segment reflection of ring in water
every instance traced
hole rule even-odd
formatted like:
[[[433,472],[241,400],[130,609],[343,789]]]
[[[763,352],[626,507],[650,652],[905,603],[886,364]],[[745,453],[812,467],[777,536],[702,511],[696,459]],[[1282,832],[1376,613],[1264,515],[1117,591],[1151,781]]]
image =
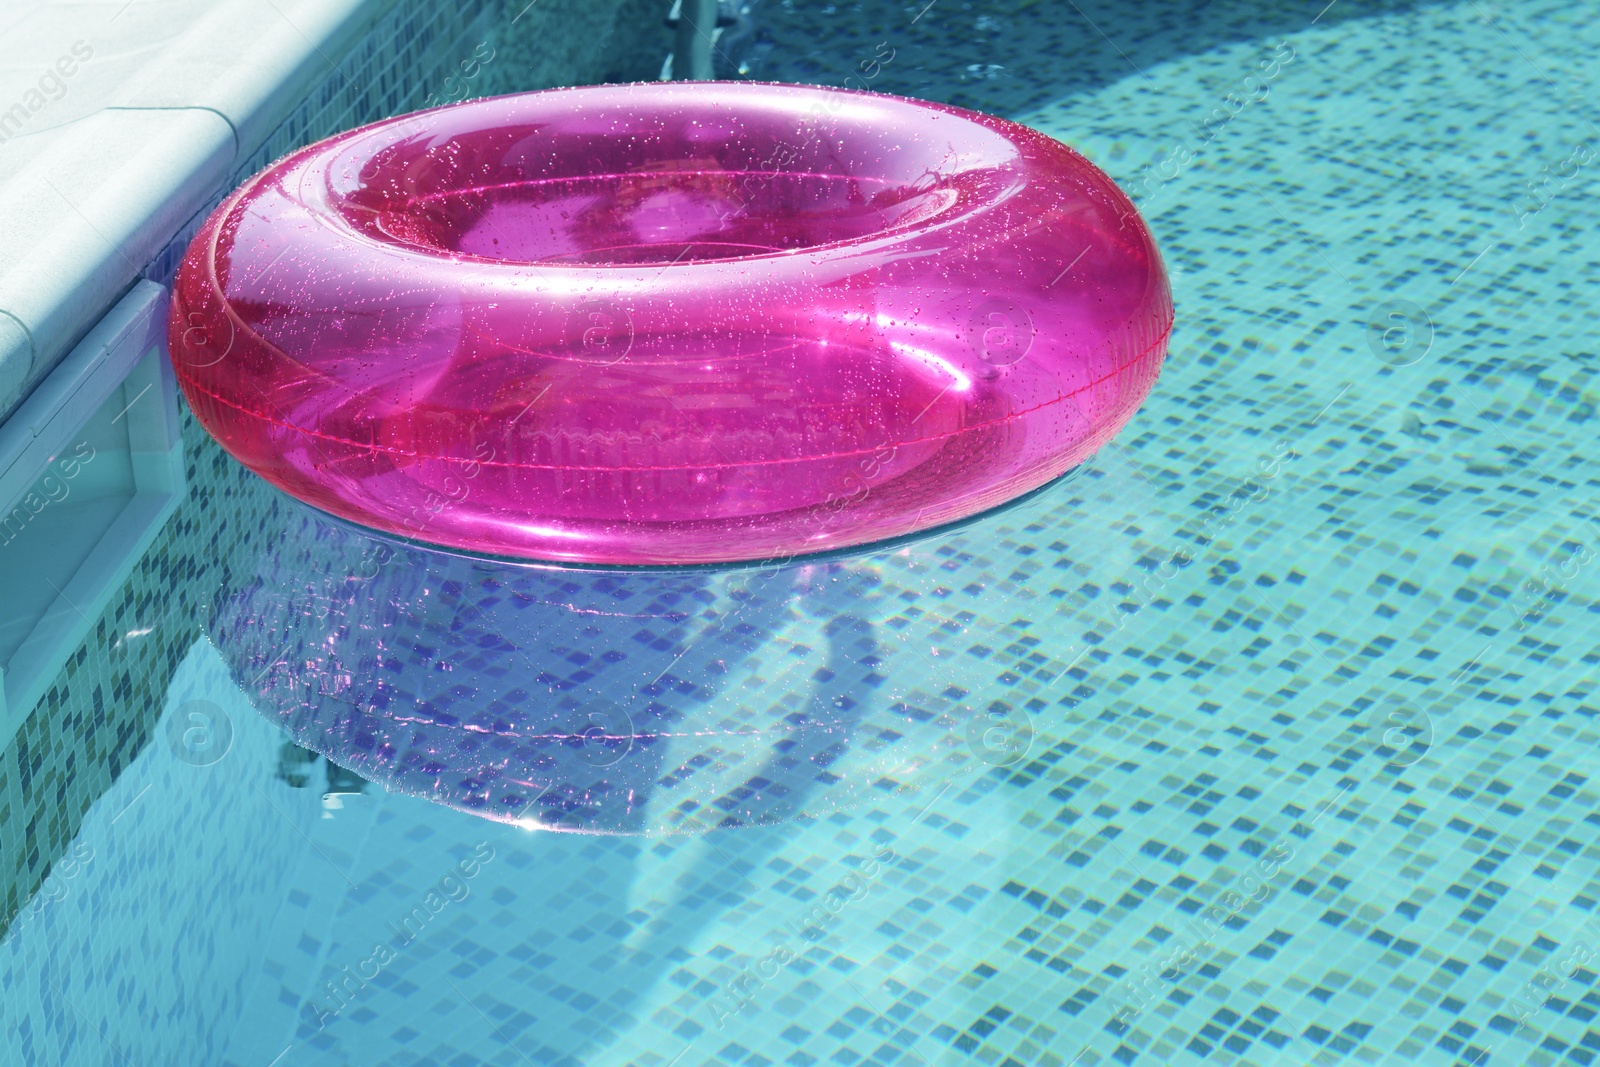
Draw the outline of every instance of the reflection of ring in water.
[[[372,536],[285,500],[287,531],[269,542],[254,572],[221,589],[210,634],[248,695],[298,743],[385,787],[501,821],[580,832],[684,832],[717,826],[762,824],[839,809],[882,787],[888,771],[937,763],[952,725],[912,716],[880,686],[880,654],[869,613],[879,580],[871,568],[844,562],[790,564],[772,574],[579,570],[489,561],[388,541],[377,569]],[[752,664],[780,635],[788,647],[825,652],[824,664],[767,651],[756,679]]]

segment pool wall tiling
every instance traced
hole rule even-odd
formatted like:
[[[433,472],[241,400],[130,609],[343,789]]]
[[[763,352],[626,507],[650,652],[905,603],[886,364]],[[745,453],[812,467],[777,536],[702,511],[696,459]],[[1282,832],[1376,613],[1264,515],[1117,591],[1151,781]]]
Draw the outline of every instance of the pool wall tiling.
[[[174,672],[187,651],[210,590],[257,538],[265,535],[258,501],[232,470],[224,454],[195,449],[196,432],[185,412],[188,493],[155,547],[140,558],[131,577],[94,623],[90,636],[70,657],[41,701],[16,731],[0,767],[0,871],[4,893],[2,914],[10,925],[78,835],[83,816],[148,745]],[[210,520],[220,509],[253,519],[236,526]]]
[[[226,1043],[256,984],[272,918],[292,883],[316,809],[293,790],[234,773],[229,765],[198,766],[179,757],[188,750],[158,741],[140,746],[76,827],[73,845],[58,859],[47,885],[19,915],[3,947],[8,1064],[104,1062],[95,1046],[105,1032],[128,1063],[173,1063],[172,1050],[183,1049],[183,1062],[222,1064]],[[164,672],[150,719],[189,724],[182,709],[197,699],[216,700],[225,672],[202,644]],[[280,742],[274,730],[241,699],[226,706],[232,725],[231,750],[257,766],[268,766]],[[206,872],[201,885],[177,872]],[[135,983],[122,980],[133,971],[145,975]],[[71,958],[70,968],[51,962]]]
[[[63,1063],[117,1062],[111,1044],[206,1049],[232,1064],[894,1064],[1307,1063],[1588,1064],[1600,1053],[1593,947],[1600,932],[1596,701],[1595,348],[1585,304],[1597,281],[1596,204],[1586,178],[1545,179],[1599,136],[1588,101],[1600,24],[1573,4],[1311,5],[1294,18],[1248,5],[1062,10],[1041,0],[994,8],[944,1],[929,9],[849,5],[832,24],[798,4],[770,9],[836,32],[829,55],[923,34],[966,62],[918,67],[923,95],[1011,93],[1006,112],[1081,148],[1138,196],[1171,268],[1179,315],[1169,367],[1125,434],[1070,482],[970,527],[890,550],[804,566],[859,591],[821,612],[798,581],[772,612],[741,632],[734,574],[717,572],[672,633],[617,620],[537,664],[559,694],[660,643],[698,666],[661,674],[712,728],[825,692],[851,733],[790,822],[663,838],[528,832],[378,788],[325,808],[315,788],[295,789],[255,706],[280,657],[228,660],[230,631],[211,606],[300,549],[301,509],[245,475],[186,420],[190,497],[5,761],[4,841],[26,909],[0,948],[7,1041]],[[444,668],[494,669],[419,640],[394,664],[399,683],[421,693]],[[1020,70],[982,42],[1051,36],[1067,44]],[[994,760],[970,725],[995,705],[1021,747]],[[185,731],[226,722],[234,739],[214,764],[195,758]],[[152,886],[181,923],[130,909],[121,882]],[[301,641],[330,633],[331,606],[284,630]],[[188,997],[202,976],[227,991],[227,1009]],[[785,78],[783,51],[757,54],[754,76]],[[137,818],[147,846],[119,852],[117,827]],[[293,684],[337,686],[308,661]],[[117,964],[135,944],[161,963]],[[728,657],[698,654],[729,632]]]
[[[132,577],[93,624],[90,639],[68,657],[57,679],[12,740],[0,769],[0,929],[7,925],[37,889],[78,831],[81,815],[147,743],[173,670],[184,654],[200,609],[220,581],[235,548],[259,535],[258,523],[217,519],[249,512],[227,460],[205,449],[192,428],[186,432],[190,494],[153,550],[139,559]],[[345,51],[319,57],[309,84],[300,89],[292,106],[274,105],[281,116],[275,127],[258,130],[259,146],[203,191],[186,190],[182,196],[206,205],[162,236],[142,275],[168,282],[190,235],[222,196],[273,158],[336,131],[425,104],[481,42],[510,38],[517,8],[474,4],[471,10],[405,2],[380,5],[365,16],[365,33],[343,40]],[[469,88],[502,92],[506,78],[543,84],[628,71],[633,42],[620,5],[592,5],[564,12],[526,11],[517,24],[556,46],[557,57],[535,61],[513,45],[499,73],[487,65],[503,81]],[[101,245],[93,254],[120,266],[122,287],[135,277],[127,257],[150,254],[135,247],[111,248]],[[86,314],[84,295],[75,291],[61,314]],[[574,57],[586,64],[575,70],[557,65]],[[18,249],[8,229],[7,249]],[[201,476],[197,456],[210,468]],[[6,276],[19,285],[18,270]]]

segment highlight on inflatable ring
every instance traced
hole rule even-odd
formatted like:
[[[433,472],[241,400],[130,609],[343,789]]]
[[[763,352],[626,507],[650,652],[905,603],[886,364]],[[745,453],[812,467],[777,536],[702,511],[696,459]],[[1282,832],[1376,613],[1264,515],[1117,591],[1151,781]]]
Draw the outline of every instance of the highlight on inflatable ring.
[[[215,210],[189,248],[176,283],[169,334],[175,371],[197,419],[234,457],[283,490],[331,514],[402,537],[493,556],[612,565],[709,563],[789,557],[888,539],[964,518],[1040,486],[1090,457],[1133,415],[1159,373],[1174,315],[1158,250],[1127,197],[1098,169],[1063,144],[1015,123],[952,107],[877,94],[769,84],[688,82],[561,89],[468,102],[373,124],[301,149],[257,175]]]

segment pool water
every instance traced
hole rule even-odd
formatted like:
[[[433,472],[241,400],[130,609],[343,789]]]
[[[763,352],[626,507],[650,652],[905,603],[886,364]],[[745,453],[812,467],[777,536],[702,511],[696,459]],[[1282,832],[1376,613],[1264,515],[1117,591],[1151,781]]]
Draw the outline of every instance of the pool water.
[[[1585,306],[1600,279],[1590,75],[1600,26],[1584,4],[1099,6],[1052,0],[813,6],[765,0],[736,60],[755,78],[869,84],[1004,113],[1076,146],[1134,194],[1168,260],[1178,314],[1170,358],[1149,400],[1119,438],[1076,475],[975,523],[907,543],[780,567],[639,573],[522,569],[422,552],[322,519],[243,472],[186,419],[189,495],[6,753],[0,841],[15,879],[0,966],[6,1064],[465,1065],[1308,1063],[1590,1063],[1600,1049],[1597,728],[1596,350]]]

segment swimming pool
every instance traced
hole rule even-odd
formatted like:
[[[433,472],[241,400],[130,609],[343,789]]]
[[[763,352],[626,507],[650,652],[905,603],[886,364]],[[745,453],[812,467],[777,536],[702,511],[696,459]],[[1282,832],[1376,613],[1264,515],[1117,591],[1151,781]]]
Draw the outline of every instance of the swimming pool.
[[[838,83],[878,68],[870,86],[994,110],[1072,143],[1135,194],[1169,262],[1178,317],[1169,363],[1141,413],[1087,468],[1012,507],[934,537],[782,567],[648,573],[518,570],[396,547],[311,513],[241,471],[184,417],[185,498],[7,751],[1,833],[15,914],[0,948],[7,1063],[309,1064],[1220,1063],[1589,1063],[1599,1046],[1591,965],[1600,928],[1595,764],[1595,349],[1582,304],[1598,273],[1587,76],[1600,34],[1585,8],[1552,4],[1104,7],[1071,2],[807,5],[767,1],[737,56],[750,77]],[[514,714],[533,705],[566,726],[530,739]]]

